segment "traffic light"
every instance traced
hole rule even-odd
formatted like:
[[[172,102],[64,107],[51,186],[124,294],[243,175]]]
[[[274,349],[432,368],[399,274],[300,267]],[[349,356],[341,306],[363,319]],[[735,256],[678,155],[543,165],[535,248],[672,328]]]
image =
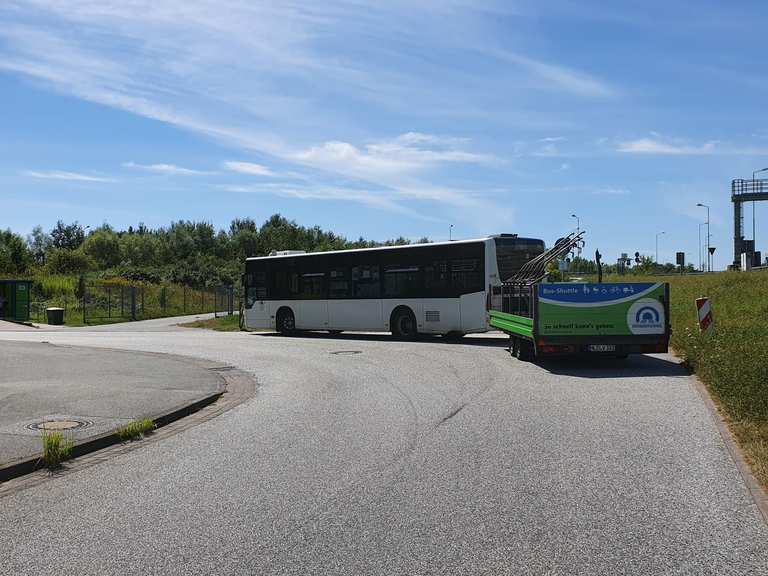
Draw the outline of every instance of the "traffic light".
[[[641,262],[640,257],[639,251],[638,253],[636,250],[635,255],[635,263],[639,264]]]

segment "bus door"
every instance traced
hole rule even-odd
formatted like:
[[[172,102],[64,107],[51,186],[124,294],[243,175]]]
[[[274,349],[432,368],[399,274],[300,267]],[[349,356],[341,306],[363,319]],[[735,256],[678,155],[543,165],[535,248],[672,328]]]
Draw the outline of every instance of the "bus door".
[[[325,297],[325,272],[306,272],[299,275],[300,288],[299,312],[296,318],[296,326],[300,329],[324,329],[328,327],[328,303]]]

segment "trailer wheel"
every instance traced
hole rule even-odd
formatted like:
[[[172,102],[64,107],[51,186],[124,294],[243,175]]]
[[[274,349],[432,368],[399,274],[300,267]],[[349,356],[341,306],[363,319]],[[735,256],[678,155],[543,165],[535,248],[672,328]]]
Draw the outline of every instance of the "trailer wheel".
[[[534,351],[533,344],[527,340],[519,339],[517,347],[517,358],[522,361],[529,362],[533,360],[534,356]]]

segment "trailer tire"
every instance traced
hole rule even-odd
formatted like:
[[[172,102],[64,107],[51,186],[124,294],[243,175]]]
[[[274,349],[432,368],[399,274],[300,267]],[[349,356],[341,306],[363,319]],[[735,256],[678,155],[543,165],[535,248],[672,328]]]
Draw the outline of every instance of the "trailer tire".
[[[518,351],[517,356],[518,359],[524,362],[529,362],[533,360],[535,355],[534,350],[533,344],[527,340],[523,339],[519,339],[517,347]]]

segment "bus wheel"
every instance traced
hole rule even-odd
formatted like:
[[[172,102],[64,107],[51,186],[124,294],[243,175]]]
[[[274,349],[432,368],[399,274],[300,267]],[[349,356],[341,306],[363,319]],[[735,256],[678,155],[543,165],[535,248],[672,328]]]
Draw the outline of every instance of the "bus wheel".
[[[291,308],[281,308],[278,312],[276,322],[278,332],[284,335],[290,335],[295,333],[295,318]]]
[[[392,333],[396,338],[404,340],[415,340],[418,333],[416,319],[413,313],[409,308],[402,307],[395,310],[392,315],[390,321],[390,325]]]

